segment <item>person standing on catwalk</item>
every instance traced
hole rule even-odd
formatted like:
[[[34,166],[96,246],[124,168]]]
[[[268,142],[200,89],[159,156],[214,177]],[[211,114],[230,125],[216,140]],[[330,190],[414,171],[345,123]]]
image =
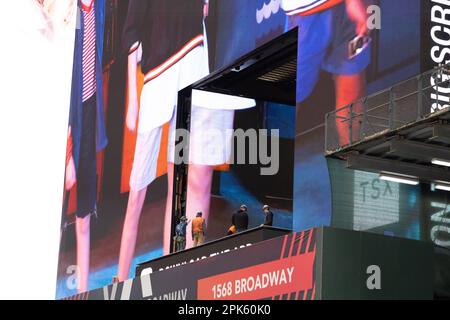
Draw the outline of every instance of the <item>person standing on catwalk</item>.
[[[176,226],[175,230],[174,243],[174,251],[177,252],[185,250],[186,242],[186,232],[187,226],[190,222],[191,221],[187,220],[185,216],[180,217],[180,221]]]
[[[273,214],[270,209],[270,206],[268,205],[264,205],[263,208],[263,212],[265,216],[264,223],[263,221],[263,226],[273,226]]]
[[[245,205],[241,205],[239,210],[232,215],[232,225],[235,226],[235,233],[239,233],[244,231],[248,229],[249,221],[249,219],[247,211],[247,206]]]
[[[206,232],[206,222],[201,211],[196,214],[196,218],[192,221],[192,233],[193,247],[199,246],[203,244],[205,242]]]

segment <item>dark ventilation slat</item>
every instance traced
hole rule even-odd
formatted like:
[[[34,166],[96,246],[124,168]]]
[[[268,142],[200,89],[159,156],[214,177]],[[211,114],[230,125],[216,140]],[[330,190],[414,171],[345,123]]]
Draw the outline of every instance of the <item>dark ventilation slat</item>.
[[[259,77],[258,80],[273,82],[295,81],[296,80],[297,68],[297,60],[296,58],[276,68]]]

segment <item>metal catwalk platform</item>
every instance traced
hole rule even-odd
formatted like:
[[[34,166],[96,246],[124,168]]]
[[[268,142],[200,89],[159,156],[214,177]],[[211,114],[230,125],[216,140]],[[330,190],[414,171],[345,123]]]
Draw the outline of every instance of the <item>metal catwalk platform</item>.
[[[346,160],[348,168],[384,174],[393,174],[409,179],[414,182],[443,183],[450,186],[450,124],[450,70],[448,66],[442,66],[396,85],[386,90],[377,93],[326,115],[326,156]]]

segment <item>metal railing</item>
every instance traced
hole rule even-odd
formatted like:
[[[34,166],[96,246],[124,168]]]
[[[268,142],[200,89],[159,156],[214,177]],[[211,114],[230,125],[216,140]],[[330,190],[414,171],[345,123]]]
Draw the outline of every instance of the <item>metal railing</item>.
[[[346,149],[364,141],[369,140],[417,122],[441,112],[447,111],[450,106],[450,64],[442,65],[408,80],[399,83],[392,87],[361,99],[327,114],[325,121],[326,128],[325,145],[325,153],[329,155]]]

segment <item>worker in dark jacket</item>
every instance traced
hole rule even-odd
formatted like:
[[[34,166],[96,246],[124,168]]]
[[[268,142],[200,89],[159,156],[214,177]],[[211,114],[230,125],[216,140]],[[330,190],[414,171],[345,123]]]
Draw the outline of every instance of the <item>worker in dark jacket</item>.
[[[240,209],[232,215],[232,225],[234,225],[236,229],[236,233],[242,232],[248,229],[249,217],[248,219],[247,206],[245,205],[241,205]]]
[[[265,215],[265,219],[263,225],[264,226],[273,226],[273,214],[270,209],[270,206],[268,205],[264,205],[263,207],[263,211]]]
[[[180,223],[176,225],[174,240],[174,246],[175,252],[177,252],[185,250],[186,242],[186,231],[187,225],[191,222],[184,216],[183,215],[180,219]]]

